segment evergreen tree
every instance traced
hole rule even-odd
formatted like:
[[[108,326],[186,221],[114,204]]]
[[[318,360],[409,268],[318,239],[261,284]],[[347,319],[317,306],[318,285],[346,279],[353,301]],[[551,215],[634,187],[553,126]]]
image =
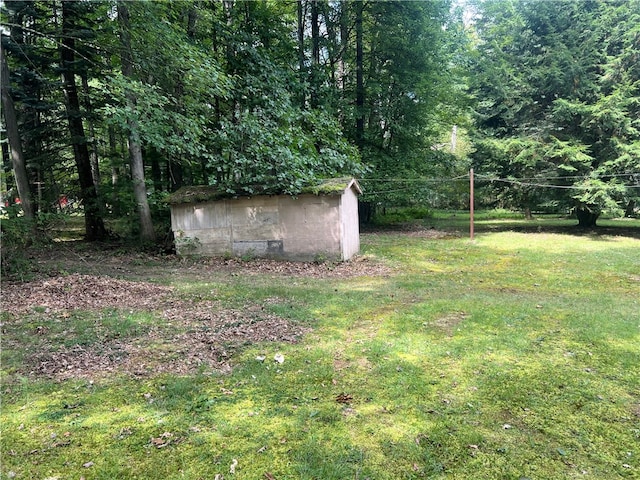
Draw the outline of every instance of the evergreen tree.
[[[476,143],[475,163],[480,171],[514,181],[497,188],[501,199],[528,209],[542,204],[574,207],[581,226],[593,226],[602,210],[616,211],[633,196],[633,173],[638,167],[637,92],[637,68],[627,61],[637,53],[638,2],[597,2],[588,0],[555,2],[529,0],[489,1],[480,3],[481,12],[476,31],[480,40],[474,72],[474,89],[477,99],[477,123],[480,135]],[[555,187],[552,191],[532,187],[549,184]],[[517,182],[516,178],[526,178],[526,182]],[[619,81],[611,81],[616,74]]]

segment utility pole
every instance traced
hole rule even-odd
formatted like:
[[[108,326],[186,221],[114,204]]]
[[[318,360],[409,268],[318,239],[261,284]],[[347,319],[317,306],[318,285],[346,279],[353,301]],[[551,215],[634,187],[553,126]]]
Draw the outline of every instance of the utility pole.
[[[470,240],[473,241],[474,239],[474,171],[472,167],[469,172],[470,180]]]

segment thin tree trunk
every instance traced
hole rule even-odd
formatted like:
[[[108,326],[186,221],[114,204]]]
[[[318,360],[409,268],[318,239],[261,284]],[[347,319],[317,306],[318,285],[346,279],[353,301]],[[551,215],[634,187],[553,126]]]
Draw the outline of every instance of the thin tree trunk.
[[[297,29],[298,47],[299,79],[301,86],[301,97],[300,102],[301,108],[306,109],[306,87],[305,89],[306,79],[305,52],[304,49],[304,7],[303,0],[297,0]]]
[[[66,102],[68,122],[81,191],[81,196],[84,204],[85,222],[85,238],[90,241],[101,240],[107,237],[107,232],[100,212],[99,201],[92,174],[89,152],[83,126],[75,77],[75,40],[73,36],[75,28],[74,21],[74,7],[73,2],[62,2],[62,38],[61,61],[63,84]]]
[[[228,41],[226,47],[226,57],[228,72],[232,75],[236,73],[236,46],[234,41]],[[233,12],[235,3],[234,0],[222,0],[222,6],[223,14],[225,18],[227,28],[227,32],[231,32],[233,29]],[[233,97],[231,111],[231,121],[235,124],[239,123],[240,119],[239,103],[237,99]]]
[[[347,0],[341,0],[340,5],[340,44],[341,48],[340,57],[340,87],[342,91],[342,97],[344,100],[344,93],[346,89],[346,83],[347,79],[346,70],[346,63],[345,59],[347,51],[349,40],[348,18],[349,14],[349,4]]]
[[[364,96],[363,63],[363,1],[361,0],[356,2],[356,143],[361,152],[364,145]]]
[[[4,52],[4,48],[0,47],[2,105],[5,119],[5,123],[17,189],[21,202],[24,217],[30,220],[35,218],[34,207],[29,184],[29,180],[22,148],[21,139],[19,133],[14,103],[9,91],[9,73],[7,61]]]
[[[337,66],[337,59],[339,55],[340,48],[337,48],[338,42],[335,22],[335,18],[332,18],[330,9],[332,8],[328,4],[323,4],[323,14],[326,26],[328,47],[327,49],[329,65],[330,69],[329,72],[332,88],[337,88],[336,84],[337,74],[336,70]]]
[[[92,116],[93,114],[92,107],[89,95],[89,87],[87,73],[83,72],[81,75],[81,79],[83,90],[84,107],[88,117],[87,122],[89,129],[90,141],[91,148],[89,154],[92,174],[95,186],[99,196],[99,187],[101,179],[100,177],[98,153],[97,142],[95,132],[94,122]]]
[[[312,58],[311,73],[310,104],[311,108],[317,108],[318,104],[319,90],[319,83],[320,74],[319,70],[320,58],[320,47],[319,16],[319,12],[317,0],[311,0],[311,22]]]
[[[155,242],[155,236],[147,194],[141,144],[138,131],[139,127],[135,121],[129,119],[128,123],[129,135],[128,141],[131,166],[131,174],[135,201],[136,201],[140,224],[140,239],[145,242]],[[121,61],[123,75],[128,78],[133,78],[133,65],[131,51],[129,12],[125,1],[118,1],[117,9],[121,30],[122,56]],[[126,97],[128,108],[136,109],[136,96],[128,90]]]
[[[635,200],[629,200],[625,209],[625,217],[633,217],[634,215],[635,208],[636,204]]]
[[[173,192],[177,190],[183,186],[184,182],[184,178],[182,165],[180,163],[174,162],[169,161],[167,165],[168,169],[169,191]]]

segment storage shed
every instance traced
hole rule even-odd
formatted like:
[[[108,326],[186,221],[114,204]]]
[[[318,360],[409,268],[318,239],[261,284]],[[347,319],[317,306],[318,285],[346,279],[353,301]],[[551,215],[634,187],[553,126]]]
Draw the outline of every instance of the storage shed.
[[[362,193],[357,181],[351,178],[329,180],[294,197],[289,195],[263,195],[248,197],[224,197],[212,186],[184,187],[170,196],[172,230],[174,234],[177,252],[184,255],[191,254],[214,256],[247,256],[306,261],[322,259],[333,260],[348,260],[359,251],[358,195]]]

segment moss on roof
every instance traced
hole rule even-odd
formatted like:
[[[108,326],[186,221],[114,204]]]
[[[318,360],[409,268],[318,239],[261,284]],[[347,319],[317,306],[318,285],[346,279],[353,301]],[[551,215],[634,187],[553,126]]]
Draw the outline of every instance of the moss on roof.
[[[232,194],[213,186],[199,185],[201,186],[185,186],[174,192],[166,199],[169,204],[198,203],[215,201],[227,198],[234,198],[240,196],[252,196],[248,194],[244,195]],[[355,179],[349,177],[345,178],[327,179],[316,185],[303,188],[300,194],[327,195],[339,195],[348,188],[354,187],[358,193],[362,193],[360,187]]]
[[[204,186],[185,186],[172,193],[167,199],[168,204],[197,203],[219,200],[225,198],[229,198],[233,195],[221,190],[215,186]]]
[[[350,187],[355,186],[357,192],[361,194],[361,188],[355,179],[351,177],[342,178],[324,179],[320,184],[303,188],[301,193],[307,193],[317,195],[335,195],[343,192]]]

